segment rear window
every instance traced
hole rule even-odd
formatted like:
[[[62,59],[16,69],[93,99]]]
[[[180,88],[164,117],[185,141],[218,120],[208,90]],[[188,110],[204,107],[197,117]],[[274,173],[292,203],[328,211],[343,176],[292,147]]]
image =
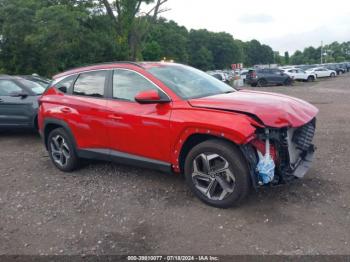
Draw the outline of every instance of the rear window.
[[[107,75],[107,71],[92,71],[94,72],[89,72],[80,74],[74,85],[73,92],[73,94],[78,95],[94,97],[104,97],[104,92]]]

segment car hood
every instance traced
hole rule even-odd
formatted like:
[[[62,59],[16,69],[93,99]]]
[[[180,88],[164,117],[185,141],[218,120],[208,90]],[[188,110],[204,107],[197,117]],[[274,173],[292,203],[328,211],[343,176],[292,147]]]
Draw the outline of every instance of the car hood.
[[[312,105],[302,100],[284,95],[273,93],[262,92],[243,90],[241,90],[236,92],[189,100],[189,104],[194,107],[205,108],[243,113],[250,115],[253,115],[259,118],[266,126],[278,128],[285,127],[299,127],[311,121],[318,114],[318,109]]]

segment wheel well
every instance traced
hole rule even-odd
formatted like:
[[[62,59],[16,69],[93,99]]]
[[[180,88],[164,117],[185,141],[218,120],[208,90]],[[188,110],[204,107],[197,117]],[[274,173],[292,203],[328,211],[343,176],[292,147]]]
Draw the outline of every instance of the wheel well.
[[[205,141],[212,139],[217,139],[230,142],[232,145],[236,145],[233,142],[227,139],[219,137],[213,135],[201,134],[194,134],[190,136],[189,136],[186,141],[183,145],[179,156],[179,165],[181,173],[184,173],[184,166],[186,157],[191,149],[197,145]]]
[[[36,129],[34,130],[39,130],[38,120],[38,116],[37,114],[34,118],[33,127]]]
[[[48,137],[51,132],[52,131],[58,128],[62,128],[62,126],[58,124],[50,123],[45,126],[44,135],[46,149],[48,145],[47,146],[47,141]]]

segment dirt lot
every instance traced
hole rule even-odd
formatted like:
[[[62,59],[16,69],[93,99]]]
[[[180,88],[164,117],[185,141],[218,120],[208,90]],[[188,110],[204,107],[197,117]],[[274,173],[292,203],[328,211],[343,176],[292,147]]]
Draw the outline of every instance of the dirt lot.
[[[29,132],[1,132],[0,140],[0,254],[218,254],[350,254],[350,74],[331,80],[325,80],[310,84],[297,84],[293,87],[271,87],[262,89],[288,94],[307,100],[320,109],[316,142],[318,148],[316,161],[306,178],[289,185],[253,193],[243,206],[226,210],[217,209],[204,205],[189,192],[182,177],[107,163],[93,163],[70,175],[61,173],[53,167],[39,137]]]

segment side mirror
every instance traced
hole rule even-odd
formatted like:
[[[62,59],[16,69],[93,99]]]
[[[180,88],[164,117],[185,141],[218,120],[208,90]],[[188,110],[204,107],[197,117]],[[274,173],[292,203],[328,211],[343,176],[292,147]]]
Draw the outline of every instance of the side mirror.
[[[169,103],[170,101],[168,97],[162,99],[158,91],[154,90],[147,90],[139,93],[135,96],[135,101],[136,101],[141,104],[156,104],[165,103]]]
[[[27,97],[28,97],[28,93],[27,93],[23,91],[18,91],[20,92],[13,92],[9,95],[12,97],[21,97],[23,99]]]

